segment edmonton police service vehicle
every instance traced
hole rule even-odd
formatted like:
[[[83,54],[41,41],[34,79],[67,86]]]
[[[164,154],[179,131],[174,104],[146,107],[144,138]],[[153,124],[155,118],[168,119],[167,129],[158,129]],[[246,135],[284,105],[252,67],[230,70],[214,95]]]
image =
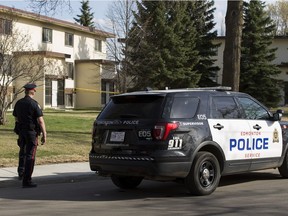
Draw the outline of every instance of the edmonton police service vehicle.
[[[288,177],[288,166],[286,124],[280,122],[281,114],[280,110],[273,114],[264,106],[254,98],[244,93],[230,91],[224,87],[211,88],[162,90],[151,90],[128,93],[112,96],[110,101],[101,112],[94,123],[93,130],[92,147],[89,157],[90,169],[103,176],[110,176],[114,184],[119,187],[128,189],[135,188],[145,179],[164,181],[178,181],[183,182],[189,192],[196,195],[207,195],[212,193],[217,187],[221,176],[271,168],[278,168],[281,175],[286,178]]]

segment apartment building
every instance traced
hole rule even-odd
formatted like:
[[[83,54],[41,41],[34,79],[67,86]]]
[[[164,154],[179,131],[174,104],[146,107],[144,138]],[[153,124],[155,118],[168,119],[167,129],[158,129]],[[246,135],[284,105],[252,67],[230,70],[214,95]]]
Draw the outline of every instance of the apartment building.
[[[18,31],[29,35],[31,44],[29,54],[32,50],[35,55],[42,56],[44,62],[48,60],[53,63],[53,68],[46,68],[43,78],[35,83],[39,86],[35,98],[43,108],[92,108],[104,106],[109,99],[109,97],[114,91],[115,65],[113,61],[107,60],[107,51],[106,42],[107,38],[112,38],[116,35],[98,29],[85,27],[77,24],[21,10],[0,5],[0,36],[12,34]],[[280,105],[288,104],[288,37],[276,37],[271,47],[277,47],[275,63],[282,70],[278,78],[285,82],[285,87],[282,92],[283,98]],[[217,83],[222,84],[223,55],[225,44],[225,37],[218,37],[214,42],[222,44],[218,49],[216,65],[220,67],[219,73],[217,77]],[[26,80],[16,80],[11,85],[9,97],[13,98],[13,91],[26,83]],[[25,50],[20,52],[13,52],[16,54],[25,56]]]
[[[38,86],[35,98],[43,108],[90,108],[101,107],[106,103],[109,98],[109,94],[114,91],[114,86],[115,66],[113,61],[107,60],[107,51],[106,42],[107,38],[112,38],[116,35],[98,29],[86,27],[73,23],[21,10],[0,5],[0,37],[22,33],[27,35],[30,39],[31,44],[27,50],[15,51],[12,53],[24,56],[28,53],[42,57],[43,62],[51,61],[53,66],[45,69],[42,78],[35,82]],[[24,85],[27,80],[22,79],[18,79],[12,82],[10,97],[13,97],[13,89],[19,88]]]
[[[288,104],[288,36],[276,36],[274,39],[272,45],[271,43],[271,48],[277,48],[277,51],[275,52],[276,56],[275,60],[272,63],[278,66],[282,73],[278,75],[278,79],[284,81],[284,87],[281,92],[282,92],[282,99],[279,105],[283,106],[284,105]],[[222,82],[223,68],[223,57],[225,45],[225,36],[221,36],[216,38],[214,42],[218,44],[220,43],[221,44],[217,52],[216,60],[215,64],[220,68],[219,72],[217,76],[217,83],[221,84]]]

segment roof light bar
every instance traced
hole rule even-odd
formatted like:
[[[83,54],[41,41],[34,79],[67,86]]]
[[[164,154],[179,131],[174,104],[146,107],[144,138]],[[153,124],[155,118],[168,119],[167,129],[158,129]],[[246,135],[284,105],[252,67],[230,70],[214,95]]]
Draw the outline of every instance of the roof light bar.
[[[207,87],[193,88],[187,88],[187,90],[209,90],[224,91],[231,91],[232,89],[231,87],[225,86],[217,86],[215,87]]]

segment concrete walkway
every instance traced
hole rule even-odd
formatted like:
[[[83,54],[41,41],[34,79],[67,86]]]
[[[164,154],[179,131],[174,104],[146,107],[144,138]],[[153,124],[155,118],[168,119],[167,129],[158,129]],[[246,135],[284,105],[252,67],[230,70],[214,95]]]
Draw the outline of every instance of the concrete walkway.
[[[95,172],[91,171],[88,162],[80,162],[78,163],[67,163],[59,164],[39,165],[35,165],[33,174],[32,178],[35,183],[46,183],[67,182],[67,181],[71,182],[79,180],[85,178],[94,178],[98,177]],[[0,169],[0,188],[10,186],[17,185],[21,186],[22,182],[18,180],[17,167],[4,167]]]

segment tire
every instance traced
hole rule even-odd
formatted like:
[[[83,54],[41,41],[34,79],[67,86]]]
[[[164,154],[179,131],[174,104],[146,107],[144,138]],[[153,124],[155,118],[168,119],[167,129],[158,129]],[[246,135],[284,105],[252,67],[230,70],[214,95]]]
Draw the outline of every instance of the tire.
[[[143,177],[131,176],[124,176],[112,175],[111,178],[112,182],[118,187],[122,189],[133,189],[138,187],[142,181],[143,179]]]
[[[214,192],[216,189],[219,183],[220,179],[220,166],[218,161],[216,157],[212,154],[208,152],[198,152],[193,163],[190,171],[184,182],[186,187],[191,194],[200,196],[204,195],[208,195]]]
[[[288,151],[286,151],[286,154],[282,164],[278,169],[281,176],[285,178],[288,178]]]

